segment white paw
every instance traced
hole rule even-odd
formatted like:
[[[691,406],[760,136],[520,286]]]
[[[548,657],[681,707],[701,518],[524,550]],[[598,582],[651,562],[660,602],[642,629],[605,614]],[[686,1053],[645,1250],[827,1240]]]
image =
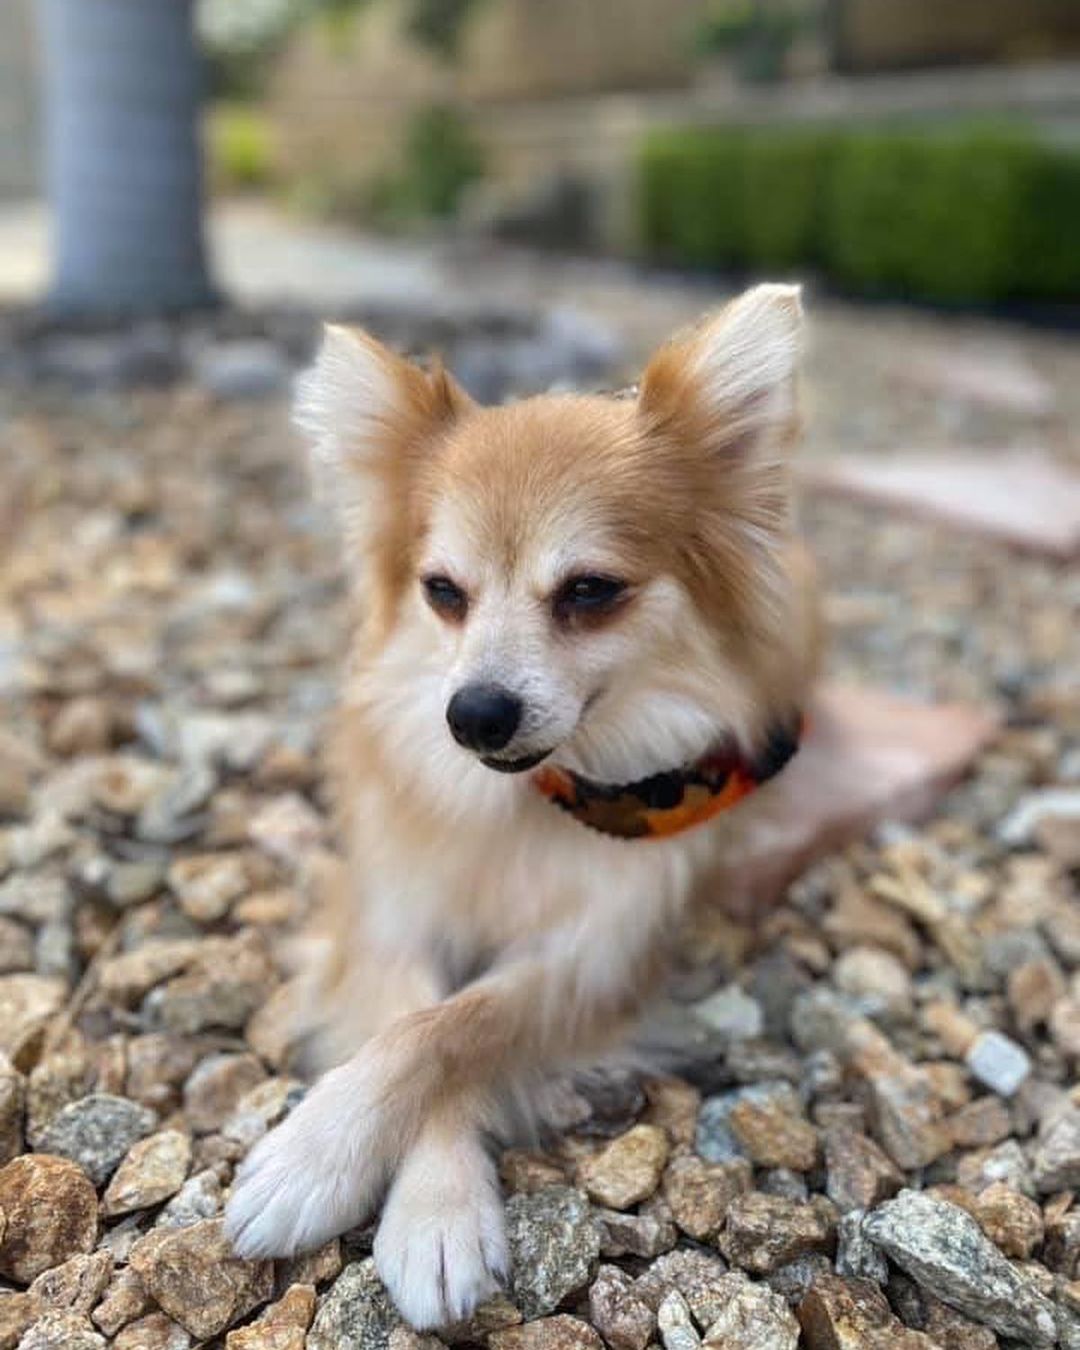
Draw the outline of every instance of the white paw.
[[[406,1157],[390,1191],[374,1244],[376,1267],[401,1315],[416,1329],[438,1328],[467,1318],[478,1304],[495,1292],[506,1277],[508,1261],[502,1206],[494,1166],[476,1137],[470,1131],[451,1138],[432,1139],[424,1134]]]
[[[225,1229],[238,1255],[249,1259],[286,1256],[313,1249],[363,1220],[373,1211],[397,1158],[397,1146],[379,1103],[379,1075],[362,1055],[325,1075],[283,1122],[260,1140],[237,1171],[225,1213]]]

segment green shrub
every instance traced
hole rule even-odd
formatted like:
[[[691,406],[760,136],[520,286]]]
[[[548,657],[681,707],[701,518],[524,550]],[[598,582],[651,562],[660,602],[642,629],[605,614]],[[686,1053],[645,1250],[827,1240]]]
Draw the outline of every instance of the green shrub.
[[[1010,128],[983,127],[923,134],[883,129],[862,132],[786,130],[669,130],[651,135],[642,149],[640,179],[642,240],[645,253],[684,265],[773,270],[817,267],[849,291],[953,302],[1080,298],[1080,252],[1074,242],[1080,229],[1080,154],[1042,144],[1030,135]]]
[[[910,295],[941,301],[986,300],[1009,294],[1018,217],[1023,208],[1021,185],[1030,157],[1039,151],[1034,144],[1007,134],[974,132],[940,137],[879,133],[849,137],[839,145],[827,187],[824,259],[833,276],[855,290]]]
[[[267,186],[274,180],[275,170],[272,132],[265,116],[257,108],[236,104],[220,104],[210,110],[208,125],[208,145],[211,180],[221,190],[250,190]]]
[[[1033,157],[1027,167],[1025,208],[1019,221],[1011,272],[1011,293],[1023,298],[1080,300],[1080,154],[1051,150]]]

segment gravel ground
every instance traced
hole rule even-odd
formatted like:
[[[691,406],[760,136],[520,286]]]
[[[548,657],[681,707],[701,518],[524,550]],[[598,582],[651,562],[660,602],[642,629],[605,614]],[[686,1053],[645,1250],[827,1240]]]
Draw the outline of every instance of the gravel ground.
[[[308,496],[279,400],[221,402],[205,374],[157,391],[7,389],[0,407],[0,1015],[0,1348],[172,1350],[194,1344],[276,1350],[436,1350],[445,1343],[513,1350],[786,1350],[1080,1345],[1080,913],[1075,886],[1080,867],[1080,577],[1062,568],[845,503],[807,502],[804,524],[826,567],[837,673],[919,694],[994,702],[1008,718],[1005,734],[921,831],[891,827],[812,870],[757,931],[715,914],[688,946],[681,988],[701,1032],[681,1078],[612,1080],[567,1099],[565,1132],[544,1151],[503,1155],[515,1283],[466,1327],[423,1338],[400,1326],[373,1273],[367,1229],[292,1264],[233,1261],[219,1219],[235,1163],[299,1097],[272,1014],[280,984],[273,939],[302,915],[307,881],[329,839],[318,768],[319,719],[333,696],[345,610],[333,547]],[[1080,365],[1074,346],[1046,337],[827,309],[811,361],[809,450],[911,443],[1015,444],[1036,438],[1067,454]],[[1049,407],[1017,411],[901,378],[905,352],[961,334],[1021,351],[1053,391]],[[674,290],[642,297],[639,328],[626,324],[628,355],[693,298]],[[624,285],[593,284],[593,309],[618,325],[628,303]],[[563,269],[558,284],[581,291],[576,272]]]

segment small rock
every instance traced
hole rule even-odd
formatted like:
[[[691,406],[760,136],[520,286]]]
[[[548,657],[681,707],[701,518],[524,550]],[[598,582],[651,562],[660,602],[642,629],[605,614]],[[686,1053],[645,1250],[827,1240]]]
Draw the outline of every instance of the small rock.
[[[282,1264],[279,1271],[281,1282],[286,1285],[323,1285],[336,1278],[343,1268],[340,1239],[334,1238],[314,1251],[302,1255]]]
[[[507,1234],[513,1271],[512,1294],[515,1303],[527,1320],[553,1312],[564,1300],[589,1284],[600,1254],[600,1233],[582,1193],[566,1187],[554,1187],[536,1195],[513,1195],[506,1205]]]
[[[826,1171],[826,1193],[841,1212],[871,1209],[897,1192],[903,1184],[903,1176],[884,1152],[868,1137],[854,1130],[833,1126],[825,1132],[824,1147]]]
[[[185,1084],[183,1097],[185,1114],[195,1133],[206,1133],[220,1129],[246,1095],[265,1081],[266,1073],[256,1056],[246,1053],[223,1053],[208,1057],[197,1066]]]
[[[869,1280],[883,1286],[889,1278],[888,1264],[881,1250],[866,1237],[862,1227],[865,1211],[854,1209],[843,1214],[838,1222],[837,1235],[836,1272],[843,1276]]]
[[[1000,1142],[1012,1133],[1012,1124],[1008,1110],[1000,1098],[996,1096],[987,1096],[975,1100],[946,1118],[945,1125],[955,1145],[959,1147],[988,1147]]]
[[[36,1299],[26,1293],[12,1292],[2,1292],[0,1296],[0,1350],[15,1350],[25,1332],[41,1314],[42,1310]]]
[[[966,1190],[976,1194],[995,1182],[1004,1181],[1013,1189],[1029,1195],[1035,1195],[1034,1184],[1024,1151],[1015,1139],[1008,1139],[997,1147],[979,1150],[961,1157],[957,1165],[957,1183]]]
[[[160,1308],[199,1339],[216,1336],[271,1296],[273,1284],[272,1262],[246,1262],[235,1257],[220,1219],[209,1219],[183,1228],[154,1230],[132,1248],[129,1261]]]
[[[43,1273],[34,1280],[28,1292],[43,1305],[58,1311],[69,1311],[86,1317],[98,1302],[112,1275],[113,1261],[111,1253],[99,1250],[91,1253],[81,1253]]]
[[[656,1328],[656,1313],[638,1294],[630,1277],[616,1266],[601,1266],[589,1292],[589,1317],[611,1350],[645,1350]]]
[[[1059,999],[1055,1004],[1049,1016],[1049,1029],[1052,1040],[1063,1055],[1080,1061],[1080,996]]]
[[[149,1311],[151,1302],[138,1273],[126,1266],[114,1274],[100,1302],[91,1314],[92,1320],[107,1336],[112,1337],[123,1327]]]
[[[748,995],[738,984],[732,984],[720,989],[692,1007],[695,1015],[714,1031],[731,1040],[753,1039],[761,1035],[764,1028],[764,1015],[760,1002]]]
[[[499,1161],[499,1174],[504,1185],[510,1193],[521,1192],[534,1193],[551,1186],[565,1184],[566,1178],[563,1168],[544,1154],[522,1149],[511,1149],[503,1152]]]
[[[240,1029],[269,996],[275,981],[275,970],[263,940],[254,930],[246,930],[231,938],[206,939],[188,969],[149,994],[144,1007],[150,1016],[157,1017],[167,1030],[179,1035],[190,1035],[213,1028]]]
[[[973,1213],[985,1233],[1006,1256],[1026,1261],[1044,1240],[1044,1225],[1042,1211],[1034,1201],[1002,1183],[995,1183],[980,1193],[974,1202]]]
[[[216,1216],[222,1211],[223,1199],[220,1180],[213,1170],[203,1170],[190,1177],[164,1208],[156,1223],[158,1227],[186,1227]]]
[[[193,938],[150,940],[133,950],[108,959],[101,964],[99,972],[99,987],[110,1000],[125,1006],[132,1006],[150,990],[187,968],[199,953],[201,944]]]
[[[753,1171],[748,1161],[740,1158],[729,1163],[709,1163],[692,1154],[683,1154],[672,1159],[665,1170],[662,1182],[663,1195],[669,1206],[675,1221],[683,1231],[696,1240],[705,1241],[712,1239],[720,1229],[732,1198],[751,1189]]]
[[[293,1284],[278,1301],[271,1305],[249,1326],[229,1332],[226,1337],[226,1350],[305,1350],[306,1335],[315,1313],[316,1295],[312,1285]]]
[[[945,1350],[998,1350],[999,1342],[993,1331],[970,1320],[941,1301],[899,1272],[894,1272],[888,1282],[888,1298],[895,1313],[906,1325],[924,1334]]]
[[[298,1080],[286,1078],[272,1078],[258,1084],[244,1094],[222,1125],[221,1130],[224,1136],[249,1148],[283,1118],[287,1112],[303,1094],[303,1086]]]
[[[898,958],[887,951],[871,946],[855,946],[843,952],[833,965],[832,980],[837,988],[857,999],[864,1012],[870,1017],[904,1018],[910,1016],[912,1009],[912,995],[911,980],[907,969]]]
[[[191,1161],[191,1142],[188,1136],[176,1130],[164,1130],[134,1144],[113,1176],[102,1200],[102,1215],[113,1217],[160,1204],[175,1194],[184,1183]]]
[[[652,1195],[658,1187],[669,1152],[669,1143],[664,1131],[654,1125],[637,1125],[613,1140],[592,1157],[585,1160],[578,1168],[578,1182],[594,1201],[609,1208],[627,1209]]]
[[[109,705],[102,699],[92,696],[81,696],[73,699],[61,707],[49,728],[48,742],[50,750],[55,754],[66,757],[102,753],[108,749],[112,739],[113,721]]]
[[[734,1104],[729,1115],[729,1127],[742,1148],[758,1166],[790,1169],[797,1172],[807,1172],[813,1168],[818,1154],[817,1132],[801,1115],[785,1111],[777,1101],[758,1102],[745,1096]]]
[[[485,1344],[490,1333],[521,1324],[522,1318],[521,1312],[504,1292],[498,1292],[477,1306],[469,1320],[440,1329],[440,1335],[451,1345],[464,1345]],[[395,1339],[398,1335],[398,1330],[391,1330],[390,1350],[396,1350]],[[427,1346],[417,1350],[430,1350]]]
[[[723,1163],[743,1156],[742,1145],[730,1126],[731,1112],[737,1104],[746,1100],[796,1116],[802,1110],[798,1096],[789,1083],[781,1082],[759,1082],[728,1093],[706,1098],[702,1104],[698,1118],[694,1150],[709,1162]]]
[[[6,1055],[18,1067],[28,1067],[24,1062],[38,1044],[48,1022],[61,1008],[67,996],[68,988],[65,980],[29,974],[13,974],[0,977],[0,1052]]]
[[[97,1233],[97,1198],[91,1183],[80,1168],[66,1159],[31,1153],[15,1159],[0,1170],[0,1211],[6,1218],[6,1224],[0,1226],[0,1274],[26,1285],[40,1274],[77,1254],[92,1251]]]
[[[0,975],[31,971],[34,966],[34,944],[31,932],[22,924],[13,919],[0,916]]]
[[[592,1212],[600,1230],[602,1255],[608,1258],[617,1258],[629,1255],[650,1259],[670,1251],[676,1244],[678,1234],[675,1224],[662,1215],[643,1213],[635,1214],[597,1208]]]
[[[83,1315],[69,1312],[51,1311],[39,1317],[25,1333],[19,1343],[19,1350],[105,1350],[106,1342]]]
[[[140,904],[156,895],[163,887],[165,879],[165,870],[161,863],[154,861],[117,863],[111,870],[105,884],[106,894],[110,902],[117,908],[124,909]]]
[[[711,1325],[721,1313],[729,1291],[725,1280],[727,1265],[714,1253],[692,1249],[680,1249],[661,1256],[635,1282],[635,1291],[650,1308],[657,1311],[666,1295],[674,1290],[684,1299],[697,1325],[704,1328]]]
[[[974,1076],[998,1095],[1008,1098],[1016,1092],[1031,1072],[1031,1061],[1025,1050],[1014,1041],[997,1031],[984,1031],[977,1036],[965,1055],[965,1062]]]
[[[1009,971],[1007,979],[1008,1000],[1018,1027],[1025,1033],[1047,1023],[1056,1003],[1065,993],[1065,980],[1057,963],[1046,956],[1027,960]]]
[[[753,1283],[741,1274],[732,1273],[724,1277],[725,1289],[730,1291],[718,1316],[706,1330],[703,1345],[714,1350],[795,1350],[799,1339],[799,1326],[784,1300],[767,1286]]]
[[[215,922],[225,916],[234,901],[252,888],[243,856],[239,854],[201,854],[178,859],[169,870],[168,881],[184,912],[196,922],[207,924]]]
[[[191,1345],[191,1336],[183,1327],[163,1313],[157,1311],[131,1323],[120,1332],[113,1343],[113,1350],[188,1350]]]
[[[850,1057],[851,1066],[866,1082],[871,1129],[879,1142],[898,1167],[905,1170],[927,1166],[948,1150],[951,1141],[940,1122],[941,1110],[925,1074],[896,1051],[883,1036],[867,1027]]]
[[[1047,1117],[1040,1129],[1039,1137],[1032,1154],[1033,1181],[1039,1193],[1047,1194],[1066,1189],[1080,1189],[1080,1107],[1070,1104]]]
[[[205,348],[197,357],[194,371],[197,382],[209,393],[222,400],[241,400],[262,398],[280,393],[286,389],[290,376],[290,367],[278,347],[269,340],[252,338],[218,342]]]
[[[701,1103],[701,1093],[696,1087],[678,1078],[651,1078],[646,1080],[644,1085],[647,1101],[647,1105],[642,1118],[644,1123],[654,1124],[665,1130],[674,1145],[693,1145],[697,1118]]]
[[[42,1151],[77,1162],[98,1187],[105,1183],[133,1144],[153,1129],[157,1118],[153,1111],[127,1099],[96,1092],[66,1106],[56,1114],[45,1130],[41,1142]]]
[[[729,1208],[724,1228],[718,1240],[719,1249],[732,1264],[755,1274],[765,1274],[805,1253],[829,1250],[834,1236],[835,1225],[829,1223],[817,1206],[751,1192],[735,1198]]]
[[[390,1350],[390,1334],[402,1323],[376,1273],[373,1259],[348,1264],[321,1302],[307,1337],[306,1350],[353,1350],[355,1346],[367,1350]]]
[[[884,1296],[876,1285],[868,1281],[824,1275],[816,1280],[798,1307],[798,1316],[807,1350],[940,1350],[937,1344],[921,1333],[904,1327],[893,1315]]]
[[[25,1081],[6,1058],[0,1053],[0,1167],[23,1152],[23,1119],[25,1107],[26,1088]]]
[[[865,1234],[918,1283],[946,1303],[1000,1333],[1034,1345],[1053,1345],[1057,1333],[1052,1306],[1018,1273],[984,1235],[972,1217],[954,1205],[908,1189],[867,1216],[864,1222]]]
[[[573,1316],[560,1315],[537,1320],[491,1333],[487,1343],[491,1350],[604,1350],[603,1343],[595,1330],[586,1323]]]
[[[701,1344],[701,1340],[691,1318],[690,1310],[683,1296],[676,1291],[671,1291],[664,1296],[657,1311],[657,1323],[664,1350],[696,1350]]]

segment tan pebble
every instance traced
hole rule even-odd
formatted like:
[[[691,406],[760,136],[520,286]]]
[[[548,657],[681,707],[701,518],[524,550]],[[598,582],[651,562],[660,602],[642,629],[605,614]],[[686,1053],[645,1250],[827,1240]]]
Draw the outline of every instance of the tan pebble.
[[[658,1186],[670,1149],[666,1133],[654,1125],[638,1125],[612,1140],[593,1157],[583,1161],[578,1168],[578,1182],[594,1201],[609,1208],[626,1209],[652,1195]]]

